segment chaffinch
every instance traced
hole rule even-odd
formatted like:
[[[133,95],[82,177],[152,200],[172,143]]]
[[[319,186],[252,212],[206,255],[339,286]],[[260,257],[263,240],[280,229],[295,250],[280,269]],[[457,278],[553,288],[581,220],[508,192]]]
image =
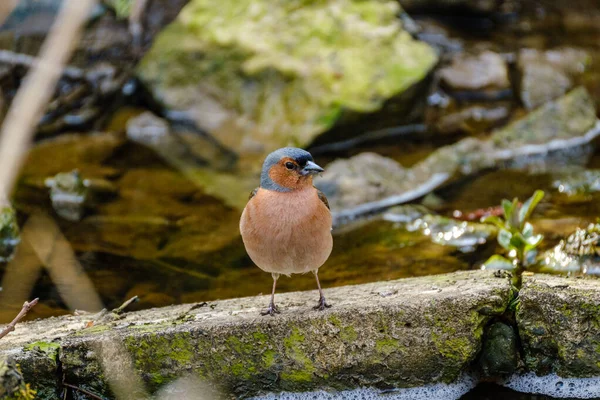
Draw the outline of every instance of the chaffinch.
[[[315,276],[320,297],[315,309],[322,310],[330,306],[326,301],[318,277],[318,271],[328,258],[332,249],[332,218],[326,197],[313,186],[313,176],[324,171],[315,163],[310,153],[302,149],[288,147],[276,150],[267,156],[262,167],[260,186],[252,192],[240,219],[240,230],[245,247],[250,257],[259,268],[272,274],[273,284],[269,307],[260,314],[272,316],[280,311],[274,302],[277,281],[281,274],[287,275],[310,272]]]

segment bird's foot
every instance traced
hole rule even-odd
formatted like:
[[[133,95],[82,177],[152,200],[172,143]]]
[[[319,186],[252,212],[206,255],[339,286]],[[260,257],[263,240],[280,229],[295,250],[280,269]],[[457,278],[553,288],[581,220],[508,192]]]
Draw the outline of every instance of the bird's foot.
[[[274,316],[275,314],[279,314],[280,312],[279,308],[273,303],[271,303],[267,309],[261,312],[261,315],[265,316],[266,315]]]
[[[324,296],[321,296],[317,305],[318,306],[313,307],[313,309],[321,311],[325,310],[326,308],[330,308],[331,306],[326,301]]]

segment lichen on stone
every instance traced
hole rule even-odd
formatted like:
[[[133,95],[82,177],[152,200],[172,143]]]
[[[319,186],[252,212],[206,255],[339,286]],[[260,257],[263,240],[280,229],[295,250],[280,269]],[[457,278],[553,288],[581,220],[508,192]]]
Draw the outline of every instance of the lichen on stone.
[[[240,153],[267,152],[283,145],[303,146],[335,123],[343,111],[371,112],[379,109],[386,100],[400,93],[423,78],[438,58],[429,46],[415,40],[404,30],[397,16],[399,9],[398,2],[387,0],[368,1],[338,0],[325,2],[312,0],[243,1],[229,0],[218,2],[207,0],[192,0],[181,12],[177,19],[160,34],[140,64],[138,72],[143,81],[150,86],[157,98],[170,107],[183,112],[227,146]]]

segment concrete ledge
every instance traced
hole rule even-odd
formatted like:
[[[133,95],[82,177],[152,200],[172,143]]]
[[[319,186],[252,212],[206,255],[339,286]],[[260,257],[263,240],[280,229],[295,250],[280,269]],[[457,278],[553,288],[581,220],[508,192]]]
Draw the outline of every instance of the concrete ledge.
[[[519,295],[520,301],[516,315],[527,368],[539,375],[543,375],[554,372],[563,377],[600,377],[600,279],[569,279],[545,275],[537,275],[527,279]]]
[[[316,291],[282,294],[277,297],[283,313],[275,317],[261,317],[258,312],[269,302],[266,296],[220,301],[205,305],[183,305],[126,314],[119,320],[98,321],[91,327],[85,328],[90,316],[72,316],[42,320],[18,325],[17,330],[0,341],[0,354],[10,354],[20,362],[27,380],[40,390],[40,398],[53,398],[60,387],[59,378],[64,376],[66,382],[109,396],[114,387],[109,388],[107,378],[117,370],[119,376],[137,374],[127,371],[127,361],[121,360],[123,354],[131,355],[130,366],[138,373],[148,390],[154,391],[163,384],[187,373],[206,378],[227,392],[242,397],[268,391],[296,391],[323,388],[354,388],[358,386],[407,387],[439,382],[451,382],[470,366],[479,352],[485,326],[492,318],[505,312],[509,301],[510,289],[508,279],[495,277],[491,272],[470,271],[450,274],[328,289],[326,293],[333,307],[325,312],[313,311],[311,307],[317,300]]]

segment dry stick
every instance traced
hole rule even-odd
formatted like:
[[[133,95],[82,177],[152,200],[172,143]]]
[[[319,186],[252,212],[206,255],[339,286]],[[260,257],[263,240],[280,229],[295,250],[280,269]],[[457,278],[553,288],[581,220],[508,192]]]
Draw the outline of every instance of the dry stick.
[[[38,303],[39,299],[40,298],[36,298],[30,302],[25,302],[21,310],[18,314],[0,333],[0,339],[7,335],[11,332],[15,330],[16,325],[21,319],[25,317],[28,312]]]
[[[80,35],[80,30],[90,14],[96,0],[66,0],[50,32],[41,49],[39,61],[32,66],[12,103],[0,133],[0,193],[9,195],[12,189],[37,125],[51,96],[64,66],[71,54]]]
[[[93,399],[100,400],[105,400],[104,398],[86,390],[77,386],[71,384],[65,383],[67,382],[62,382],[62,385],[71,389],[76,390],[93,398]]]
[[[125,302],[120,306],[112,311],[112,312],[116,314],[120,314],[124,312],[126,308],[130,306],[132,303],[137,302],[139,301],[139,297],[137,295],[135,296],[134,296]]]

